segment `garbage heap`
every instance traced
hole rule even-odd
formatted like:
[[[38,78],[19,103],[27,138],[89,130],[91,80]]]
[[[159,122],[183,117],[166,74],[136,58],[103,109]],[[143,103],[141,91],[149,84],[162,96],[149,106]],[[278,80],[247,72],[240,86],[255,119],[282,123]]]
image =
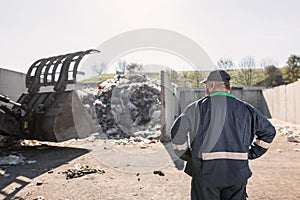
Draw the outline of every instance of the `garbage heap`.
[[[109,79],[99,85],[98,86],[99,90],[96,96],[96,99],[94,103],[96,115],[101,128],[108,138],[112,138],[116,139],[121,138],[128,138],[138,132],[144,131],[153,133],[160,131],[161,100],[160,97],[160,87],[157,81],[148,79],[144,76],[140,75],[132,75],[127,78],[119,76],[113,79]]]

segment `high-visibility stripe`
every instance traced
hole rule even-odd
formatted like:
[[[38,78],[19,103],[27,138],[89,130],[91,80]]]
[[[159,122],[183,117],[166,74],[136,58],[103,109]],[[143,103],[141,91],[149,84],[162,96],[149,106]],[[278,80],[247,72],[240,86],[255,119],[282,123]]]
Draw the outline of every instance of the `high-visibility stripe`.
[[[269,148],[271,144],[258,139],[255,140],[257,141],[253,142],[259,146],[264,147],[262,148],[268,149]]]
[[[176,144],[173,144],[174,149],[181,151],[184,151],[188,149],[188,143],[186,142],[180,145]]]
[[[244,153],[230,152],[213,152],[209,153],[202,153],[202,159],[205,160],[223,159],[227,159],[240,160],[247,160],[248,158],[248,153]]]

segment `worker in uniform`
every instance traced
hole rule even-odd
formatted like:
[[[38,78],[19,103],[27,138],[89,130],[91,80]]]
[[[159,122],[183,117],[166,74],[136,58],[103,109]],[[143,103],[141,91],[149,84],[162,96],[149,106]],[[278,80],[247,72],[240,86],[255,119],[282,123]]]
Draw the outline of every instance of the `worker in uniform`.
[[[206,84],[206,96],[190,104],[175,120],[171,128],[171,135],[175,153],[182,159],[187,161],[185,172],[192,177],[191,190],[191,200],[242,200],[247,198],[246,190],[247,180],[252,174],[248,164],[248,159],[255,159],[261,156],[266,152],[275,136],[276,132],[273,126],[265,116],[252,106],[234,97],[230,92],[230,76],[225,70],[216,70],[210,72],[206,79],[202,82]]]

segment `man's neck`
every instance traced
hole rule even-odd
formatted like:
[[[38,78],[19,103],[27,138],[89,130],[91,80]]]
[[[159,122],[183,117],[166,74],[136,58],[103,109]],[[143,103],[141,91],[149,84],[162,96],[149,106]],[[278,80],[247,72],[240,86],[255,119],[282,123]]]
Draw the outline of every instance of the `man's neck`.
[[[213,93],[223,91],[221,92],[226,92],[230,93],[231,92],[227,89],[225,88],[215,88],[211,90],[208,95]]]

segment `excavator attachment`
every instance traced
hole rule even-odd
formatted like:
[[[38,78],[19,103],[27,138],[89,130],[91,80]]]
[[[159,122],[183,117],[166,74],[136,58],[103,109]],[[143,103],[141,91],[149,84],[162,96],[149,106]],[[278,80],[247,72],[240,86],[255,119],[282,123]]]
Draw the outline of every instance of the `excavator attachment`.
[[[4,96],[0,95],[0,100],[7,103],[13,104],[12,109],[1,105],[0,110],[0,131],[7,134],[16,136],[23,139],[34,139],[44,141],[50,141],[59,142],[74,138],[82,138],[87,137],[90,133],[98,131],[92,119],[84,108],[82,102],[74,89],[68,89],[76,83],[76,77],[79,63],[85,55],[100,52],[96,50],[87,50],[53,57],[40,59],[31,65],[26,75],[26,85],[28,92],[21,95],[17,102],[13,102]],[[42,87],[44,91],[40,91]]]

